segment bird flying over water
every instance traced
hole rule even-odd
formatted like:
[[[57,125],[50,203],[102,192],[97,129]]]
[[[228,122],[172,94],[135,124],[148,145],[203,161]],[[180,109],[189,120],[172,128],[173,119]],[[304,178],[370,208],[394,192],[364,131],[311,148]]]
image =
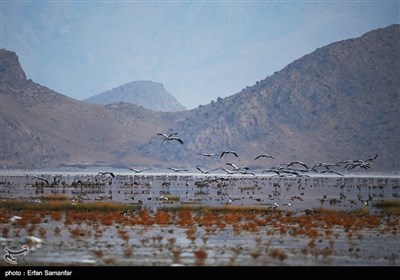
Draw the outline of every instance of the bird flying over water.
[[[200,172],[204,174],[208,174],[213,171],[216,171],[218,168],[210,170],[207,171],[200,168],[201,167],[196,167]]]
[[[51,184],[49,182],[46,178],[39,176],[33,176],[32,180],[33,179],[35,179],[40,180],[44,182],[48,185]]]
[[[271,155],[267,154],[261,154],[259,155],[255,158],[253,159],[256,160],[260,158],[263,157],[274,159],[275,158]]]
[[[136,172],[134,173],[139,173],[149,170],[151,170],[151,168],[140,169],[130,168],[129,167],[130,170]]]
[[[237,153],[234,151],[230,150],[226,150],[222,152],[220,156],[221,159],[225,154],[232,154],[236,156],[237,157],[238,157]]]
[[[195,155],[200,155],[205,157],[209,157],[218,156],[218,154],[212,153],[198,153]]]
[[[158,133],[157,135],[163,136],[164,137],[162,142],[161,143],[165,142],[166,141],[170,141],[175,140],[182,144],[184,143],[181,139],[175,136],[176,135],[179,133],[172,133],[168,135],[163,133]]]
[[[301,165],[307,169],[308,169],[308,166],[304,163],[300,161],[292,161],[288,163],[286,163],[286,168],[290,168],[289,167],[296,164]]]
[[[100,172],[96,175],[104,176],[102,175],[109,175],[113,178],[115,178],[115,177],[114,173],[110,172]]]
[[[190,170],[186,169],[176,168],[171,167],[169,168],[167,168],[175,172],[182,172],[186,171],[186,172]]]

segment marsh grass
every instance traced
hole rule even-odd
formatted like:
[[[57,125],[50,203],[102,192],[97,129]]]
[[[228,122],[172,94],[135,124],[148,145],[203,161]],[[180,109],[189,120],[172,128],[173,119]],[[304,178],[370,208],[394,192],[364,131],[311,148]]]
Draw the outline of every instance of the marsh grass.
[[[381,201],[374,204],[373,206],[377,208],[383,209],[388,213],[394,215],[400,216],[400,200],[389,200],[385,201]]]
[[[98,211],[102,212],[123,211],[136,211],[141,210],[141,205],[131,205],[119,203],[111,202],[86,202],[72,203],[67,200],[51,200],[41,203],[35,203],[18,199],[13,200],[1,201],[0,204],[0,209],[19,210],[29,210],[52,211],[67,211],[71,210],[76,211]]]
[[[183,205],[167,207],[162,207],[161,210],[166,211],[174,212],[187,210],[192,212],[213,213],[233,213],[237,212],[246,213],[268,213],[280,211],[267,207],[248,206],[240,205],[235,205],[213,206],[209,206],[194,204],[185,204]]]
[[[47,195],[41,196],[41,200],[48,201],[64,201],[72,199],[68,196],[63,194],[49,194]]]
[[[169,201],[178,201],[180,200],[180,196],[176,195],[164,195],[164,198],[168,200]]]

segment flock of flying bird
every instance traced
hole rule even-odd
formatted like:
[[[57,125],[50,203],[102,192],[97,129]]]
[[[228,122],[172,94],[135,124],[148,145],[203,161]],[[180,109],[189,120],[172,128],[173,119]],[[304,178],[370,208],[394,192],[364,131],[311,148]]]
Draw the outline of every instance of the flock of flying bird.
[[[378,156],[377,153],[373,158],[369,158],[365,160],[349,160],[332,163],[327,163],[319,162],[310,167],[303,162],[299,161],[292,161],[278,166],[263,170],[261,174],[274,173],[278,176],[308,176],[307,172],[322,173],[331,173],[343,176],[343,174],[336,169],[332,169],[336,167],[341,167],[345,170],[349,171],[355,168],[369,169]],[[249,174],[255,176],[255,174],[249,171],[249,167],[245,166],[241,167],[229,162],[225,164],[233,168],[229,169],[222,167],[210,170],[205,170],[199,167],[195,167],[203,174],[207,174],[220,169],[230,175],[233,174]],[[236,157],[240,157],[234,150],[225,150],[218,154],[212,153],[198,153],[196,154],[205,157],[217,157],[221,158],[230,154]],[[161,144],[167,141],[176,141],[182,144],[184,143],[181,138],[177,137],[178,133],[169,133],[171,134],[162,133],[158,133],[158,135],[163,137]],[[275,159],[272,155],[265,153],[255,156],[254,160],[257,160],[261,158],[268,158]],[[190,169],[182,168],[176,168],[170,167],[169,169],[175,172],[186,172]],[[150,168],[141,169],[129,168],[136,173],[140,173],[152,169]]]

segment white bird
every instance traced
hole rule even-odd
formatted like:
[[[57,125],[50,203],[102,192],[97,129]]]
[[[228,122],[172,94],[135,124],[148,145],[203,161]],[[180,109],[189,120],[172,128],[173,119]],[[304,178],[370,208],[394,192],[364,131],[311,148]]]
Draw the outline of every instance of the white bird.
[[[167,168],[175,172],[182,172],[186,171],[186,172],[190,170],[186,169],[174,168],[170,167],[172,168]]]
[[[157,135],[163,136],[164,138],[162,142],[161,143],[165,142],[166,141],[170,141],[175,140],[182,144],[185,143],[179,138],[174,136],[178,134],[179,133],[173,133],[168,135],[163,133],[158,133]]]
[[[213,169],[208,171],[204,170],[199,167],[196,167],[200,172],[204,174],[208,174],[213,171],[215,171],[219,168],[216,169]]]
[[[13,216],[13,217],[9,219],[12,223],[16,221],[16,220],[20,220],[23,219],[19,216]]]
[[[241,169],[241,168],[236,165],[232,163],[226,163],[226,165],[229,165],[233,167],[235,172],[236,171],[237,171]]]
[[[222,167],[221,169],[225,171],[227,174],[231,175],[237,173],[235,171],[226,169],[227,168]]]
[[[136,172],[134,173],[139,173],[149,170],[153,169],[152,168],[138,169],[133,168],[129,168],[130,170]]]
[[[28,236],[24,237],[20,239],[20,243],[31,244],[39,244],[43,243],[43,240],[39,238],[32,236]]]

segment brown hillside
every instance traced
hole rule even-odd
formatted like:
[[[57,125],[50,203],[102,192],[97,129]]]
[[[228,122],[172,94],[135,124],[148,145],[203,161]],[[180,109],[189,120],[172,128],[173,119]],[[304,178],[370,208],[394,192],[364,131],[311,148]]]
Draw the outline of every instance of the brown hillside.
[[[351,159],[365,159],[379,153],[380,157],[375,166],[376,170],[400,170],[399,154],[400,144],[400,104],[399,99],[400,77],[400,64],[395,62],[400,60],[400,25],[394,25],[389,27],[372,31],[359,38],[338,42],[319,49],[295,61],[280,71],[230,97],[193,110],[190,116],[176,125],[176,130],[183,132],[188,144],[174,156],[167,150],[161,150],[154,146],[150,149],[149,156],[159,153],[165,153],[164,158],[191,162],[199,159],[194,154],[199,151],[212,151],[219,152],[227,148],[236,150],[241,156],[236,160],[243,164],[255,164],[253,158],[260,153],[267,152],[275,155],[276,161],[263,161],[264,166],[278,164],[292,160],[302,160],[311,164],[320,161],[330,162]],[[202,163],[209,163],[208,159]]]
[[[320,161],[331,162],[349,159],[365,159],[379,154],[373,170],[400,172],[400,127],[399,120],[400,58],[400,25],[393,25],[388,27],[372,31],[360,37],[331,44],[321,48],[295,61],[273,75],[236,94],[190,111],[175,113],[154,112],[131,104],[91,105],[61,95],[26,78],[15,53],[2,49],[0,53],[0,133],[1,137],[0,164],[3,168],[40,168],[67,165],[91,166],[96,165],[119,166],[157,165],[164,166],[219,166],[229,161],[254,167],[269,167],[293,160],[299,160],[312,164]],[[200,152],[220,152],[226,149],[234,149],[239,153],[239,158],[210,159],[195,155]],[[185,144],[172,141],[161,144],[159,132],[178,132]],[[267,159],[254,162],[254,156],[265,152],[275,155],[275,160]]]

